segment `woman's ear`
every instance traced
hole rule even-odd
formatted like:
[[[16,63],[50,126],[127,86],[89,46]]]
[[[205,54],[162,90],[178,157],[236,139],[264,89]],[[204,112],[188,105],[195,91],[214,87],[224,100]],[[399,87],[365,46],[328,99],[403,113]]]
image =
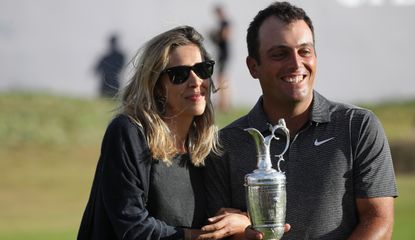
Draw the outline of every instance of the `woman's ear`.
[[[166,92],[164,88],[164,85],[160,82],[162,81],[158,81],[155,86],[153,94],[155,95],[153,96],[156,104],[156,107],[159,112],[162,116],[165,114],[166,110],[166,105],[167,99]]]
[[[257,61],[253,58],[249,56],[246,59],[246,64],[252,77],[255,79],[259,78],[258,77],[257,70],[257,65],[258,67]]]
[[[155,98],[164,96],[166,95],[165,93],[164,84],[163,86],[162,82],[160,78],[156,83],[156,84],[154,88],[154,96]]]

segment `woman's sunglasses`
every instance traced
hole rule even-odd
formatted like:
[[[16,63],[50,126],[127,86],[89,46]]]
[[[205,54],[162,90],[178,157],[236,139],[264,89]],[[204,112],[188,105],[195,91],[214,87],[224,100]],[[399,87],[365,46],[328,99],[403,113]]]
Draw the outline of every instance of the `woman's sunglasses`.
[[[212,76],[215,62],[212,60],[207,60],[196,64],[192,66],[177,66],[166,69],[161,72],[161,74],[167,73],[171,82],[174,84],[181,84],[187,81],[188,78],[191,70],[199,77],[202,79],[207,79],[211,77]]]

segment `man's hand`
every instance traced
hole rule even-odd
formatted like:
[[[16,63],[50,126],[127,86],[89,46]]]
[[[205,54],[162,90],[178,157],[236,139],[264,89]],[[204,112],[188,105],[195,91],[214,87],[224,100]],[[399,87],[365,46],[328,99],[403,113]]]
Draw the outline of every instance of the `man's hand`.
[[[208,219],[210,224],[205,226],[200,230],[207,232],[199,236],[199,239],[220,239],[225,237],[234,236],[239,236],[243,237],[245,229],[251,224],[247,214],[237,209],[227,208],[221,208],[215,216]]]
[[[245,230],[245,238],[249,240],[262,240],[263,238],[262,233],[258,231],[257,231],[250,226],[248,226]],[[285,226],[284,232],[288,232],[290,229],[291,228],[289,224],[285,224],[284,228]]]

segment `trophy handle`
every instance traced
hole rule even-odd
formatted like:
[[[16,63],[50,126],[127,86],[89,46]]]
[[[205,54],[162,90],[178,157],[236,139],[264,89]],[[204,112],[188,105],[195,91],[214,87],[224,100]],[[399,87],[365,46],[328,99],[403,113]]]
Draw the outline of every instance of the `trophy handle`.
[[[275,132],[279,129],[280,129],[285,133],[286,137],[286,144],[284,149],[280,154],[274,155],[279,158],[278,162],[277,163],[278,172],[282,172],[280,168],[280,162],[285,160],[284,159],[283,156],[288,149],[289,147],[290,141],[290,137],[289,130],[286,126],[285,120],[283,119],[279,119],[278,124],[273,127],[272,130],[272,135],[277,141],[280,138],[276,137]]]

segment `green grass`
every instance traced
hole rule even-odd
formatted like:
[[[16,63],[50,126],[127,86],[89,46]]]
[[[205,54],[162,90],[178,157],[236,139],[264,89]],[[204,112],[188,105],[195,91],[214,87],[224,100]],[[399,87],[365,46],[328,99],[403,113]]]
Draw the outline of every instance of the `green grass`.
[[[72,240],[76,239],[76,231],[78,230],[72,229],[54,230],[46,229],[42,229],[44,230],[24,231],[20,231],[17,233],[16,231],[12,231],[0,233],[0,239],[9,240],[28,240],[26,239],[35,240]]]
[[[378,116],[381,121],[387,135],[390,140],[400,140],[415,139],[415,101],[407,101],[403,102],[391,102],[383,103],[376,105],[363,105],[372,110]]]
[[[113,112],[115,106],[111,101],[97,100],[86,100],[46,95],[36,95],[25,93],[20,94],[6,94],[0,95],[0,118],[2,123],[0,126],[0,142],[5,143],[0,147],[19,147],[22,145],[31,145],[34,143],[48,146],[52,146],[69,144],[95,144],[97,139],[101,137],[102,131]]]
[[[414,218],[415,210],[415,190],[415,175],[403,175],[398,177],[398,186],[399,196],[395,202],[395,219],[393,239],[406,240],[410,240],[415,239],[415,228],[414,230],[415,222]]]
[[[27,239],[26,235],[32,239],[58,239],[73,239],[80,219],[81,212],[85,205],[90,186],[93,173],[99,153],[99,145],[107,123],[111,117],[115,106],[112,102],[101,100],[85,100],[45,95],[19,94],[2,94],[0,98],[0,177],[0,239]]]
[[[100,149],[100,144],[106,127],[114,112],[115,105],[112,101],[73,98],[22,93],[2,93],[0,97],[0,240],[40,239],[44,240],[55,239],[75,239],[80,220],[88,197]],[[394,239],[415,239],[414,223],[415,207],[413,203],[415,199],[415,176],[398,176],[398,184],[400,196],[396,201],[396,218]],[[390,139],[395,140],[409,138],[413,125],[415,102],[370,107],[380,118]],[[249,108],[234,109],[228,114],[218,113],[217,120],[220,127],[246,113]]]

